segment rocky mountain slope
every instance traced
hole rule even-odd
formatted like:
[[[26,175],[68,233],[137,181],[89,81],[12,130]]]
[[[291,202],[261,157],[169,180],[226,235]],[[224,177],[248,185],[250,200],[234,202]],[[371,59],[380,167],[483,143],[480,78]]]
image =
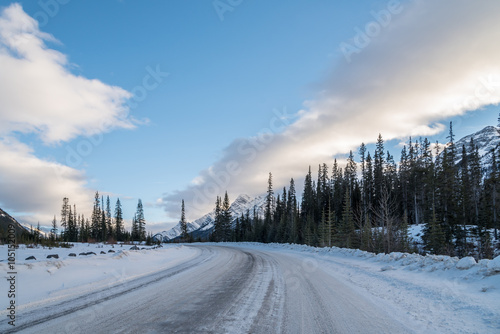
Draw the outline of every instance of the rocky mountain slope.
[[[470,135],[464,137],[455,143],[457,151],[457,165],[462,159],[462,148],[464,145],[469,152],[471,139],[473,139],[474,144],[478,147],[481,160],[482,167],[484,172],[487,173],[491,170],[493,159],[493,151],[498,151],[500,144],[500,127],[488,126],[483,129],[477,132]],[[499,161],[497,157],[497,162]]]
[[[4,211],[5,210],[0,209],[0,235],[5,236],[7,235],[9,227],[9,225],[13,225],[15,232],[16,230],[16,237],[18,237],[23,233],[28,231],[20,224],[14,218]]]
[[[264,212],[265,202],[265,196],[259,196],[252,199],[249,195],[242,194],[236,198],[236,200],[231,204],[230,209],[233,219],[232,225],[234,224],[237,218],[246,214],[248,209],[251,219],[254,215],[254,207],[256,215],[262,217]],[[207,237],[211,232],[213,230],[215,217],[215,209],[193,222],[188,223],[188,232],[192,233],[193,237]],[[176,226],[169,230],[158,233],[153,237],[156,239],[165,242],[172,240],[179,236],[181,233],[180,221]]]

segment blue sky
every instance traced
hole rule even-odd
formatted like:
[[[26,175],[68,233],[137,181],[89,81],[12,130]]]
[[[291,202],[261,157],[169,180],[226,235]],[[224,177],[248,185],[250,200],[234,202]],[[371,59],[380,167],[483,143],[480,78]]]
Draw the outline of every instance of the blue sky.
[[[330,163],[333,155],[341,156],[361,143],[374,141],[380,131],[394,146],[412,134],[445,142],[447,123],[453,119],[457,137],[496,123],[499,101],[497,60],[500,51],[487,40],[498,36],[492,13],[498,6],[494,1],[472,8],[466,1],[435,3],[428,1],[284,1],[272,4],[265,0],[239,1],[84,1],[43,0],[39,1],[2,1],[0,50],[12,63],[0,78],[1,87],[10,87],[7,102],[0,102],[5,127],[0,127],[3,148],[11,160],[0,165],[4,192],[0,190],[0,206],[25,222],[48,224],[66,196],[87,214],[95,189],[111,197],[112,203],[119,197],[130,220],[139,197],[146,205],[146,218],[152,231],[162,230],[178,220],[181,199],[185,197],[188,218],[195,219],[211,208],[216,195],[228,190],[233,200],[240,192],[255,195],[266,190],[267,172],[274,172],[276,189],[285,185],[291,177],[301,180],[309,164]],[[25,49],[17,44],[15,34],[32,36]],[[60,99],[67,100],[69,107],[52,114]],[[18,171],[12,162],[17,159],[32,167]],[[22,60],[31,60],[32,69],[27,75]],[[266,142],[259,134],[271,134]],[[396,155],[401,147],[394,147],[391,152]],[[480,18],[484,25],[473,24]],[[228,171],[228,163],[236,172]],[[24,88],[27,81],[30,94]]]

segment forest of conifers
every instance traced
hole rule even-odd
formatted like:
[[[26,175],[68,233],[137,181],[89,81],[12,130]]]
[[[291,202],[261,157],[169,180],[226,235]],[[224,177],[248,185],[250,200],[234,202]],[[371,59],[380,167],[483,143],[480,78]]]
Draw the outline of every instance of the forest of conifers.
[[[412,251],[459,256],[473,255],[477,258],[491,258],[493,254],[492,235],[487,231],[493,229],[497,238],[497,214],[498,152],[494,152],[492,166],[487,170],[483,170],[478,149],[473,140],[467,145],[456,147],[451,123],[447,145],[432,144],[426,139],[408,142],[402,149],[399,164],[395,162],[392,155],[385,150],[383,138],[379,135],[373,155],[363,143],[359,149],[357,163],[352,151],[343,169],[335,160],[331,169],[326,163],[318,166],[317,177],[313,178],[311,167],[306,175],[300,203],[296,194],[294,180],[291,179],[289,187],[274,191],[270,172],[264,214],[248,212],[238,217],[231,217],[228,198],[217,198],[216,205],[215,229],[210,239],[214,241],[245,241],[297,243],[315,246],[334,246],[360,249],[375,252]],[[423,248],[417,249],[409,238],[408,229],[411,224],[424,224]]]

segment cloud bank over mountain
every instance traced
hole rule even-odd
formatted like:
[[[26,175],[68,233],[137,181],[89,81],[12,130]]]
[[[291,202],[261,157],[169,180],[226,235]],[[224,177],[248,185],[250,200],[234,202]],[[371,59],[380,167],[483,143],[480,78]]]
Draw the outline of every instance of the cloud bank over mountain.
[[[276,113],[269,121],[269,127],[253,138],[239,138],[230,143],[222,153],[222,157],[200,173],[187,188],[163,195],[160,203],[171,216],[178,215],[180,198],[184,198],[194,217],[209,211],[216,197],[226,190],[234,197],[242,193],[256,195],[265,191],[268,172],[273,172],[275,189],[288,185],[290,177],[302,177],[307,171],[308,166],[331,161],[332,156],[355,150],[362,142],[369,143],[375,141],[380,132],[386,140],[411,136],[430,136],[442,131],[447,127],[439,121],[500,102],[500,45],[493,42],[500,39],[499,3],[495,1],[472,2],[463,0],[450,1],[418,1],[398,4],[397,13],[386,26],[375,19],[356,31],[357,35],[345,43],[354,43],[366,37],[370,41],[364,47],[346,57],[340,57],[323,83],[321,92],[315,100],[304,102],[304,109],[298,112],[298,118],[290,124],[290,114]],[[381,29],[370,37],[369,32],[377,23]]]

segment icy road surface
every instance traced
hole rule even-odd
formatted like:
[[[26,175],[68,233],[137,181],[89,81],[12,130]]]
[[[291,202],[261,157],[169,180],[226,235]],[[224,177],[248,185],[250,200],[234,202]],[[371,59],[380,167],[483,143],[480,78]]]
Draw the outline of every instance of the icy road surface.
[[[499,329],[500,318],[486,306],[478,305],[466,295],[454,295],[452,299],[434,292],[432,285],[428,290],[421,285],[403,281],[388,274],[391,270],[370,269],[370,263],[360,265],[346,264],[339,261],[328,262],[320,257],[271,249],[265,246],[245,246],[194,245],[185,247],[193,254],[171,267],[96,289],[77,296],[61,297],[47,303],[35,303],[18,312],[16,332],[34,333],[300,333],[492,333]],[[0,332],[11,331],[4,320],[0,326]]]

